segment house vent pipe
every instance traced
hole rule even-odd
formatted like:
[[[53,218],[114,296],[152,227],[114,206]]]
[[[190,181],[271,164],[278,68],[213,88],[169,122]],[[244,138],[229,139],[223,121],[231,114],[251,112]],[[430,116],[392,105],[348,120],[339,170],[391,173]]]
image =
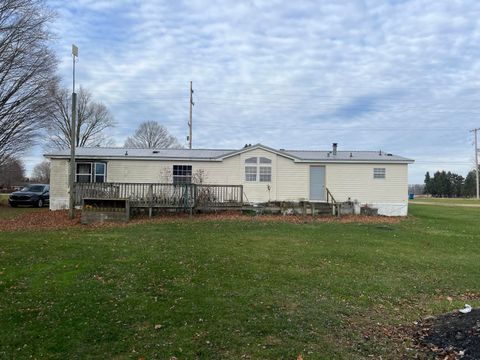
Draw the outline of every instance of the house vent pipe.
[[[332,153],[333,155],[337,155],[337,145],[338,145],[337,143],[333,143],[332,146],[332,150],[333,148]]]

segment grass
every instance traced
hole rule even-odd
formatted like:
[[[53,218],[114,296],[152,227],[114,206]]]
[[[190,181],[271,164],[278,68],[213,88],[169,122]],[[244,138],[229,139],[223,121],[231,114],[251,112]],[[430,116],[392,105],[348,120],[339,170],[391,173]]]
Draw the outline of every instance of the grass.
[[[412,205],[410,219],[394,225],[322,223],[314,224],[297,224],[230,221],[187,221],[126,227],[27,233],[0,233],[0,358],[128,358],[237,359],[244,356],[256,359],[292,359],[301,353],[304,359],[361,359],[370,357],[401,358],[399,344],[384,334],[424,316],[446,312],[463,306],[466,296],[476,296],[471,306],[480,306],[478,293],[480,237],[478,230],[479,209]]]
[[[480,205],[480,201],[475,198],[416,198],[413,200],[408,201],[413,204],[416,203],[435,203],[440,204],[438,203],[453,204],[461,204],[476,205]]]
[[[8,204],[8,198],[9,194],[0,194],[0,206],[7,206]]]
[[[39,211],[40,209],[29,207],[11,208],[8,204],[8,194],[0,194],[0,219],[12,219],[16,217],[25,213],[26,212]]]

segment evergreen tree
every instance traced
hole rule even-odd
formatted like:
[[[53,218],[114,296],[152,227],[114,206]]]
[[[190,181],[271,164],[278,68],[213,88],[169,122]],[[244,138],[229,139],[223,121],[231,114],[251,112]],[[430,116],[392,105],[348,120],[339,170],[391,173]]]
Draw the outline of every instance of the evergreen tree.
[[[431,182],[432,182],[429,172],[427,171],[425,175],[424,185],[425,184],[424,190],[424,194],[431,194],[432,188],[431,190],[432,186]]]
[[[471,197],[476,196],[476,174],[475,170],[471,170],[468,174],[465,180],[463,192],[463,196],[467,197]]]

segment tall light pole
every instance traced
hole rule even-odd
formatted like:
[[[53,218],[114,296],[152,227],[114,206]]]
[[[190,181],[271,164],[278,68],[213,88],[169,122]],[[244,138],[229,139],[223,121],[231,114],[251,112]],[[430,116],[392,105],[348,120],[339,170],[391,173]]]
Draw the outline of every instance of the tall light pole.
[[[69,218],[72,219],[75,217],[75,187],[74,189],[76,168],[75,161],[76,134],[76,111],[77,95],[75,92],[75,66],[76,58],[78,58],[78,47],[72,44],[73,76],[72,103],[72,110],[70,136],[70,163],[69,186]]]

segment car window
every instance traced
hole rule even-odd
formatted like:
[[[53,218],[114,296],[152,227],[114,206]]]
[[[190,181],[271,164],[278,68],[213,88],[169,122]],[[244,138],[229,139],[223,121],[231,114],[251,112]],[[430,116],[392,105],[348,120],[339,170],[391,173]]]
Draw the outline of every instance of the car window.
[[[21,191],[24,192],[43,192],[45,186],[41,185],[32,185],[24,187]]]

